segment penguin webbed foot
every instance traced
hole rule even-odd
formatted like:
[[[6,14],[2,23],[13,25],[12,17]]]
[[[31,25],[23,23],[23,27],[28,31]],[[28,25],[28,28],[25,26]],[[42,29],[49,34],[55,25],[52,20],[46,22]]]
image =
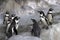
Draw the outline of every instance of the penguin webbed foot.
[[[46,28],[45,26],[41,28],[44,29],[48,30],[49,29],[48,25]]]
[[[47,31],[49,28],[50,27],[46,27]]]
[[[34,34],[35,37],[40,37],[40,34]]]
[[[49,25],[52,25],[52,22],[50,22]]]

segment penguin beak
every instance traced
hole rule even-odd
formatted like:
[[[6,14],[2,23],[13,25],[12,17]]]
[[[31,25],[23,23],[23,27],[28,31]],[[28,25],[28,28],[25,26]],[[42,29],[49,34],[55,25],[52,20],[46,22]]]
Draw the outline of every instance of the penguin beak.
[[[30,19],[33,21],[35,19]]]
[[[30,19],[34,22],[36,20],[34,19]]]

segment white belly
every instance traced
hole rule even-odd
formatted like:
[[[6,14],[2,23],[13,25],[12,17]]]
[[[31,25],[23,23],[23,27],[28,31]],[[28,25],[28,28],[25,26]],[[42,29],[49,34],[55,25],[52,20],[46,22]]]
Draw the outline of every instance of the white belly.
[[[14,34],[14,27],[12,27],[12,34]]]
[[[7,27],[6,31],[7,33],[10,26],[10,24],[8,24]]]
[[[48,14],[48,21],[51,22],[52,22],[52,15],[50,14]]]
[[[15,20],[16,24],[20,21],[19,20]]]
[[[6,22],[9,18],[7,17],[5,17]]]
[[[18,29],[19,25],[17,23],[16,25],[16,29]]]
[[[45,19],[43,18],[41,18],[41,20],[44,25],[48,25]]]
[[[18,29],[18,24],[19,20],[15,20],[16,24],[16,29]]]

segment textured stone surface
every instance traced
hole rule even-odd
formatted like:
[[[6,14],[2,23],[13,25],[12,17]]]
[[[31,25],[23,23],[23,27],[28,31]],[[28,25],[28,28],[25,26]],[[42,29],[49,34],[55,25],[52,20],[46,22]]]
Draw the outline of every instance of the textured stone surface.
[[[38,10],[43,10],[45,14],[47,13],[49,8],[52,7],[54,10],[53,12],[55,12],[53,13],[54,16],[53,17],[54,17],[54,22],[52,26],[53,28],[50,28],[49,30],[46,30],[45,29],[41,31],[41,38],[40,38],[41,40],[59,40],[60,39],[59,33],[60,34],[59,28],[60,29],[60,24],[57,23],[60,23],[60,3],[59,3],[59,0],[54,0],[53,5],[50,0],[48,1],[48,0],[42,0],[40,1],[38,0],[38,1],[34,0],[33,1],[32,0],[29,0],[27,2],[25,1],[24,3],[23,2],[21,4],[14,1],[14,0],[9,0],[5,3],[3,5],[2,4],[0,5],[0,40],[5,40],[6,35],[5,35],[5,30],[6,30],[6,28],[5,25],[2,24],[3,21],[3,15],[2,14],[4,14],[8,10],[10,13],[16,14],[17,16],[22,17],[20,18],[20,22],[19,22],[19,29],[18,29],[19,36],[17,36],[17,37],[15,36],[19,40],[19,38],[21,38],[21,40],[23,40],[23,37],[24,37],[24,39],[26,39],[29,38],[31,40],[31,38],[34,38],[32,40],[35,39],[36,40],[40,39],[36,37],[33,37],[33,36],[31,37],[31,34],[30,31],[31,31],[32,27],[31,25],[33,24],[32,21],[30,20],[32,18],[36,19],[37,22],[40,20],[40,17],[39,17],[40,14],[37,12]],[[14,38],[13,38],[14,36],[11,39],[8,40],[11,40],[12,39],[13,40]],[[3,3],[0,1],[1,3]],[[37,39],[35,39],[35,38],[37,38]],[[57,1],[55,2],[55,1]],[[25,5],[23,6],[23,5]],[[57,26],[59,26],[57,27]],[[20,36],[20,35],[22,35]],[[23,0],[24,1],[24,0]],[[36,2],[35,1],[36,1]],[[49,1],[50,1],[50,2]],[[25,2],[26,2],[26,3]],[[55,13],[55,14],[54,13]],[[40,26],[41,27],[41,26]],[[16,40],[16,39],[15,40]]]

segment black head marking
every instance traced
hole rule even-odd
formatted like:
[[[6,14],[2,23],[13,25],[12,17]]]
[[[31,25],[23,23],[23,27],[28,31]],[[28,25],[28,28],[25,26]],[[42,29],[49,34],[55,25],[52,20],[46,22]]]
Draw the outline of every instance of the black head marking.
[[[15,14],[12,14],[11,17],[13,20],[15,16]]]
[[[36,20],[35,19],[31,19],[33,23],[36,23]]]
[[[13,17],[16,15],[11,15]]]
[[[38,11],[40,14],[40,16],[45,16],[44,12],[42,11]]]
[[[51,7],[48,12],[48,14],[52,14],[53,13],[53,9]]]
[[[51,9],[50,7],[49,11],[53,11],[52,7]]]
[[[42,11],[37,11],[41,14],[45,12]]]
[[[16,20],[20,19],[20,17],[16,17],[18,16],[14,17],[14,20]]]
[[[8,10],[7,12],[6,10],[6,14],[9,14]]]
[[[18,19],[17,15],[14,19],[17,20],[18,20]]]
[[[6,11],[5,16],[8,17],[9,17],[9,13],[10,12]]]
[[[15,15],[13,14],[10,16],[15,17]]]

